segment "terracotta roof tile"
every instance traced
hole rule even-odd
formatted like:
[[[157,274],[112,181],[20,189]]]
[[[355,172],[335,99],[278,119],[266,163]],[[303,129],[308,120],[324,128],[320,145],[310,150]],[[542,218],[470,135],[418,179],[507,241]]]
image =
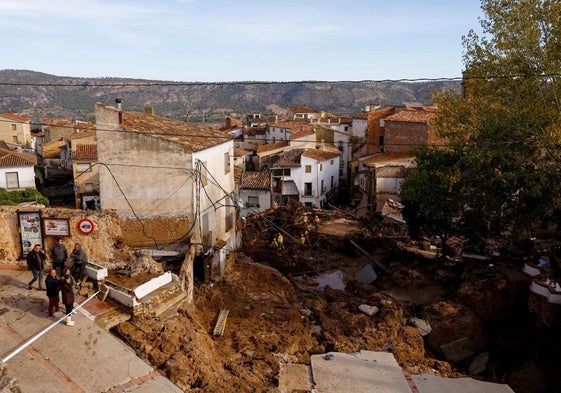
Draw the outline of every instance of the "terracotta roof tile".
[[[301,164],[301,157],[305,150],[306,149],[293,149],[282,152],[279,156],[279,161],[271,166],[276,167],[299,167]]]
[[[298,105],[288,105],[288,110],[292,113],[294,114],[299,113],[319,113],[320,111],[307,107]]]
[[[309,127],[305,127],[297,131],[293,132],[290,136],[290,140],[294,140],[310,136],[315,134],[314,126],[310,124]]]
[[[319,149],[306,149],[306,150],[303,154],[303,156],[313,159],[317,161],[325,161],[339,156],[342,154],[338,151],[336,152],[323,150]]]
[[[72,139],[71,140],[84,138],[89,137],[96,136],[96,131],[94,130],[89,130],[85,131],[76,131],[69,135],[64,138],[68,139]]]
[[[430,123],[434,121],[437,115],[436,110],[432,110],[425,108],[420,109],[406,109],[385,118],[385,121],[398,121],[402,122],[423,123]]]
[[[248,153],[243,149],[234,149],[234,157],[236,157],[236,158],[245,156]]]
[[[42,152],[42,157],[45,158],[55,158],[60,157],[60,149],[64,146],[66,146],[66,142],[64,140],[60,139],[61,140],[46,143],[42,144],[41,148]]]
[[[81,144],[83,145],[78,145],[73,148],[72,155],[72,160],[97,160],[97,145],[93,144]]]
[[[8,150],[0,149],[0,167],[11,167],[32,166],[37,163],[37,158],[35,155],[24,153],[19,153],[14,150]]]
[[[199,151],[225,142],[231,138],[227,135],[213,128],[185,122],[169,118],[137,112],[122,112],[122,117],[123,121],[122,126],[126,131],[132,131],[140,133],[149,134],[155,138],[159,138],[183,145],[188,151]]]
[[[1,114],[1,116],[12,119],[13,120],[21,122],[29,122],[30,120],[30,119],[19,115],[7,112],[5,112]]]
[[[242,183],[241,185],[242,189],[249,189],[270,190],[271,186],[271,178],[269,172],[264,172],[246,171],[243,175],[242,179]]]

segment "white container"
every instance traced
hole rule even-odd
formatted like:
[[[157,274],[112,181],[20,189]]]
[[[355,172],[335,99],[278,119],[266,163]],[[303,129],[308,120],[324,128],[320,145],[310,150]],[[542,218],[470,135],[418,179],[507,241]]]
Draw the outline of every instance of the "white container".
[[[108,270],[104,267],[91,262],[87,262],[85,266],[85,270],[89,277],[96,280],[101,280],[105,279],[108,275]]]

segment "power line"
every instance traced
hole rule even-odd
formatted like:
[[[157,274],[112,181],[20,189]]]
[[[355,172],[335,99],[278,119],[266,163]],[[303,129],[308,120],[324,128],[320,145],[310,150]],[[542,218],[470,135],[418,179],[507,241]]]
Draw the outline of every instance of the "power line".
[[[99,87],[180,87],[203,86],[243,86],[266,85],[318,84],[357,84],[380,83],[403,83],[426,82],[450,82],[466,80],[518,79],[523,78],[543,78],[560,77],[561,73],[553,73],[525,74],[502,74],[480,75],[471,75],[448,77],[431,77],[383,79],[341,80],[334,81],[320,80],[280,81],[234,81],[202,82],[198,81],[188,82],[150,81],[140,81],[90,82],[89,80],[72,82],[50,82],[42,83],[20,82],[0,82],[0,86],[14,86],[19,87],[23,86],[36,87],[78,87],[82,88]]]

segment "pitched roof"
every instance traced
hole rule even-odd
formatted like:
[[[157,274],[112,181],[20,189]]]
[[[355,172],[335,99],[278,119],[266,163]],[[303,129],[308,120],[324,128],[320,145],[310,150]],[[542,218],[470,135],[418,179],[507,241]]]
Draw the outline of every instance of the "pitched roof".
[[[385,121],[397,121],[401,122],[422,123],[431,123],[436,118],[437,114],[434,108],[425,107],[418,109],[407,109],[403,110],[385,118]]]
[[[278,120],[271,124],[270,123],[270,127],[275,127],[282,128],[296,132],[313,128],[313,125],[306,121],[290,120]]]
[[[95,128],[94,130],[78,131],[76,131],[66,137],[66,139],[71,139],[71,140],[84,138],[89,137],[96,136],[96,133]]]
[[[21,122],[29,122],[30,120],[30,119],[19,115],[7,112],[5,112],[0,115],[1,116],[12,119],[13,120]]]
[[[242,157],[248,154],[247,153],[244,149],[234,149],[234,157],[239,158],[237,157]]]
[[[342,154],[338,151],[336,152],[323,150],[321,149],[306,149],[306,150],[302,155],[309,158],[313,159],[317,161],[324,161],[332,159],[341,155]]]
[[[37,157],[34,155],[26,153],[19,153],[15,150],[10,150],[0,149],[0,167],[11,167],[32,166],[37,163]]]
[[[150,135],[156,138],[167,140],[182,145],[189,151],[199,151],[225,142],[231,139],[228,135],[208,126],[202,126],[195,124],[169,118],[138,112],[127,112],[123,111],[121,127],[127,131],[131,131]]]
[[[305,150],[306,149],[293,149],[282,152],[279,156],[279,160],[271,166],[276,167],[300,167],[301,163],[301,157]]]
[[[290,136],[290,140],[294,140],[305,137],[315,134],[315,130],[313,125],[310,124],[310,127],[305,127],[297,131],[293,132]]]
[[[83,145],[78,145],[73,149],[72,154],[72,160],[97,160],[97,144],[81,144]]]
[[[241,185],[242,189],[251,189],[270,190],[271,186],[271,180],[270,173],[266,172],[246,171],[242,177],[242,181]]]
[[[62,138],[57,141],[56,141],[45,143],[41,145],[42,155],[43,158],[55,158],[60,157],[60,149],[65,146],[66,146],[66,143]]]
[[[381,153],[359,159],[360,162],[367,166],[375,168],[383,166],[394,165],[404,166],[409,167],[415,167],[415,157],[407,154]]]
[[[319,113],[319,111],[308,107],[297,105],[288,105],[288,110],[293,113],[295,114],[298,113]]]

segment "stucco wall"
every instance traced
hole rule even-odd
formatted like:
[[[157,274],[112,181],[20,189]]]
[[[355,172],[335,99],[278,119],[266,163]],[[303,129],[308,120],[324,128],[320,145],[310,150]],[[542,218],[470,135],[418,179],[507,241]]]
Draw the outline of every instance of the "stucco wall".
[[[385,124],[384,152],[389,153],[408,153],[414,146],[426,146],[429,140],[429,130],[427,124],[421,123],[386,121]]]
[[[35,181],[35,174],[33,165],[27,167],[6,167],[0,168],[0,187],[7,189],[7,182],[6,173],[11,172],[18,172],[19,189],[32,188],[36,188]]]

